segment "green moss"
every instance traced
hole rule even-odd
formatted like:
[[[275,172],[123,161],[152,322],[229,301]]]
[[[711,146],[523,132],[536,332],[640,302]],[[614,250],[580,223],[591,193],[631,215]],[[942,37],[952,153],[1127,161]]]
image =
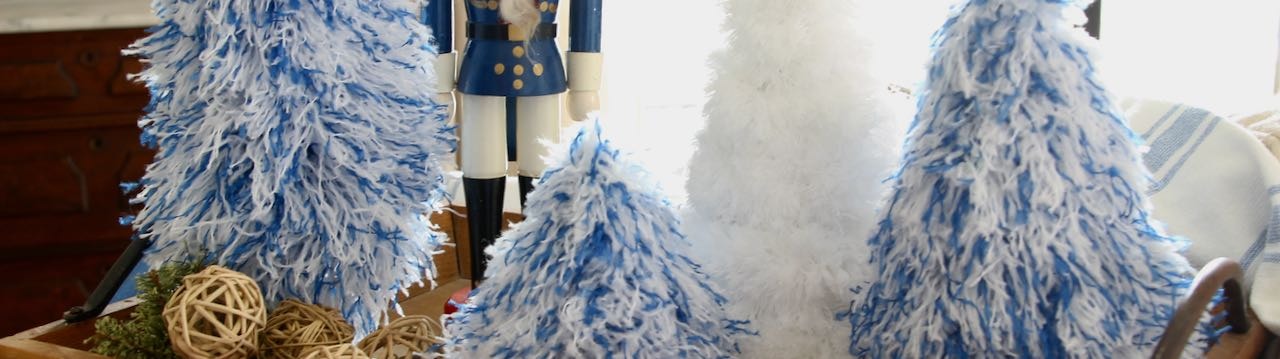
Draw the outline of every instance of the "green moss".
[[[162,312],[165,304],[182,282],[183,277],[197,272],[208,266],[204,261],[167,264],[139,276],[136,282],[141,302],[135,307],[128,320],[124,321],[106,317],[100,318],[95,324],[96,334],[85,342],[94,344],[92,351],[99,354],[122,359],[179,358],[171,348]]]

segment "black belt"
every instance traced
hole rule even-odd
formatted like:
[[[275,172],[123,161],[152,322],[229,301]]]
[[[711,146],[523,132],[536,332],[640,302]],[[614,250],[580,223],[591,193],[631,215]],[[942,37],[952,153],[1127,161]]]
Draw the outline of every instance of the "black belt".
[[[468,22],[466,29],[466,35],[470,38],[474,39],[493,40],[522,41],[527,39],[515,39],[509,38],[509,24],[487,24]],[[557,35],[557,26],[552,23],[538,23],[534,30],[531,39],[554,39]]]

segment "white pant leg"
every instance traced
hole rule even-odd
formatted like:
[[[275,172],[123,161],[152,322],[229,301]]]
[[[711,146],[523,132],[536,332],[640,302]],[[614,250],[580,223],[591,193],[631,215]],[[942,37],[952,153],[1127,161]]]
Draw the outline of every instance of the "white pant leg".
[[[549,153],[549,147],[539,142],[543,140],[559,144],[561,128],[560,124],[561,106],[560,94],[553,95],[522,97],[517,98],[517,158],[519,175],[529,177],[540,177],[547,166],[545,158]]]
[[[507,156],[506,101],[504,97],[463,94],[462,99],[464,106],[461,116],[461,159],[464,178],[487,179],[505,177],[507,172]]]

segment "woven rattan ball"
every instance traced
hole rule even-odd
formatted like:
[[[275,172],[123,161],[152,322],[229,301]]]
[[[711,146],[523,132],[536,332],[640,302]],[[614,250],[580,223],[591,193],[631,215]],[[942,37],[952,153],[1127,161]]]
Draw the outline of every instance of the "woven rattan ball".
[[[406,358],[416,353],[420,353],[429,349],[432,344],[436,343],[441,331],[439,324],[427,316],[413,315],[400,318],[375,331],[360,342],[358,347],[374,359]]]
[[[256,283],[249,277],[221,266],[210,266],[200,272],[183,277],[183,283],[164,306],[163,315],[174,352],[186,358],[245,358],[253,356],[257,352],[259,336],[265,322],[264,299]]]
[[[354,327],[345,321],[337,310],[316,305],[307,304],[294,300],[282,301],[268,316],[262,339],[262,358],[271,359],[296,359],[301,357],[304,352],[313,347],[334,345],[352,342],[354,335]]]
[[[371,358],[362,351],[348,342],[343,344],[315,347],[308,350],[304,353],[303,359],[367,359]]]

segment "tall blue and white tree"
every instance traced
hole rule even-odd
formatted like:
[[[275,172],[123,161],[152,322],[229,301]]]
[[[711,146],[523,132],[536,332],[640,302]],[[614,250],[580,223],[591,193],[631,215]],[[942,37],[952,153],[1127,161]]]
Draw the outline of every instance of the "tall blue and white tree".
[[[452,151],[455,144],[444,106],[434,101],[435,87],[431,33],[419,23],[409,1],[332,0],[328,1],[264,0],[157,0],[152,4],[161,23],[126,51],[143,57],[148,65],[140,76],[150,88],[153,98],[141,122],[144,143],[159,150],[141,183],[143,188],[135,200],[145,206],[132,222],[138,233],[154,242],[145,259],[150,266],[202,254],[254,278],[271,304],[289,298],[339,308],[362,336],[377,326],[397,292],[435,273],[432,257],[444,237],[432,228],[426,216],[437,207],[443,195],[443,175],[437,162]]]
[[[865,299],[852,303],[847,314],[852,327],[852,354],[869,357],[1148,357],[1192,278],[1193,270],[1179,253],[1186,243],[1163,234],[1149,214],[1148,174],[1141,161],[1136,138],[1095,72],[1093,41],[1069,19],[1082,19],[1083,2],[1060,0],[974,0],[959,6],[937,34],[927,80],[921,91],[918,112],[907,138],[900,169],[882,212],[878,231],[869,239],[872,265],[879,276],[864,289]],[[1190,346],[1203,353],[1204,342]]]
[[[488,250],[492,259],[484,282],[472,294],[467,304],[446,320],[447,356],[465,358],[536,358],[549,357],[590,358],[717,358],[736,355],[738,338],[746,333],[745,322],[731,320],[723,307],[725,300],[687,253],[690,245],[680,231],[674,211],[644,170],[603,137],[598,121],[585,126],[566,147],[553,153],[558,156],[528,199],[524,221],[515,225]]]

